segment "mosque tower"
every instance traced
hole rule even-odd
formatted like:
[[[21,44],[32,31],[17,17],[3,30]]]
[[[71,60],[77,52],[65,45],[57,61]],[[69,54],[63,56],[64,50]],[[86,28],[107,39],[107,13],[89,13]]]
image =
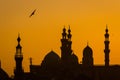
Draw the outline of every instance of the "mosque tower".
[[[68,54],[71,55],[72,53],[72,48],[71,50],[72,44],[71,38],[72,36],[70,27],[69,25],[68,33],[67,37],[68,35]]]
[[[21,39],[19,35],[18,34],[17,42],[18,40],[18,45],[16,47],[16,52],[15,56],[16,66],[14,70],[14,75],[15,73],[14,80],[24,80],[23,77],[24,72],[22,68],[22,61],[23,59],[22,48],[20,44]]]
[[[64,60],[66,59],[67,55],[67,44],[68,42],[67,37],[66,28],[64,26],[63,30],[61,42],[61,59]]]
[[[70,27],[69,25],[68,34],[65,27],[64,26],[62,35],[61,44],[61,59],[62,61],[67,63],[70,62],[70,58],[72,54],[72,48],[71,50],[72,45],[71,47],[72,43],[71,38],[72,36]]]
[[[109,42],[109,37],[107,25],[106,24],[106,28],[105,32],[106,32],[104,36],[105,36],[105,42],[104,40],[105,47],[104,51],[105,55],[105,66],[109,66],[109,55],[110,51],[109,46],[110,40]]]

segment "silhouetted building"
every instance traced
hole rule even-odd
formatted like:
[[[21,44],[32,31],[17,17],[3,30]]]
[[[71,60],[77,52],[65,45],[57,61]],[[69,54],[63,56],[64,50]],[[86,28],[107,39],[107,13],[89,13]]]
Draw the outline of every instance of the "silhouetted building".
[[[21,38],[20,40],[20,36],[18,36],[18,40],[17,38],[18,44],[16,48],[15,60],[16,62],[16,67],[14,71],[14,80],[24,80],[24,72],[22,66],[23,55],[22,52],[22,48],[20,44]]]
[[[110,50],[109,49],[109,38],[108,29],[106,25],[106,31],[104,45],[105,43],[105,51],[104,49],[105,57],[105,66],[109,66],[109,54]]]
[[[92,67],[93,65],[93,52],[91,48],[87,45],[83,51],[83,59],[82,63],[84,67]]]
[[[0,80],[10,80],[10,79],[8,75],[1,67],[0,65]]]
[[[108,28],[106,26],[105,35],[105,42],[104,40],[105,47],[104,51],[105,55],[105,64],[103,65],[94,65],[93,55],[93,51],[91,47],[87,44],[87,45],[83,50],[83,54],[82,63],[80,63],[78,62],[78,58],[75,54],[72,49],[72,39],[71,41],[72,36],[70,27],[70,25],[68,30],[64,27],[62,32],[61,45],[60,50],[61,48],[61,57],[56,53],[54,51],[50,51],[44,58],[41,63],[42,64],[34,65],[32,62],[32,58],[30,58],[30,72],[24,72],[23,68],[22,67],[23,54],[22,53],[22,45],[21,47],[20,42],[21,40],[19,35],[17,39],[18,43],[18,44],[16,48],[16,52],[15,57],[16,65],[14,71],[14,75],[12,78],[8,77],[7,73],[0,68],[0,80],[120,80],[120,66],[118,65],[110,65],[109,62],[109,52],[110,54],[109,43],[110,43],[109,38]]]

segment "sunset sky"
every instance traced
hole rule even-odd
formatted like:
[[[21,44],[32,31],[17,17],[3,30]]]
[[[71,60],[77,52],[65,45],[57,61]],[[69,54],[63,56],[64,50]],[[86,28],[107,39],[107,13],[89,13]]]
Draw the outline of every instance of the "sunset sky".
[[[59,56],[61,54],[60,50],[61,42],[60,42],[62,30],[64,26],[68,29],[68,25],[70,25],[72,32],[72,48],[74,52],[78,57],[79,59],[79,63],[82,59],[82,56],[83,50],[86,46],[88,41],[89,42],[89,46],[93,49],[94,65],[100,64],[104,65],[104,37],[106,25],[107,23],[108,27],[110,36],[110,63],[111,65],[116,64],[120,64],[120,0],[0,0],[0,58],[2,65],[2,67],[10,76],[13,75],[13,71],[15,67],[15,62],[14,57],[16,49],[18,33],[20,33],[21,40],[21,44],[23,49],[22,51],[24,56],[23,65],[24,71],[29,71],[29,57],[33,57],[33,64],[35,64],[40,65],[42,60],[43,60],[44,56],[52,50],[56,52]],[[34,9],[36,9],[36,13],[30,19],[29,16]]]

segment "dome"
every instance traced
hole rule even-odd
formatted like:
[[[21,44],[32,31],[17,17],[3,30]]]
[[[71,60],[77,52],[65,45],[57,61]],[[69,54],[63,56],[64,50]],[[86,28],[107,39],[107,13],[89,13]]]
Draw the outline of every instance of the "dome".
[[[83,51],[83,55],[87,54],[85,55],[89,54],[87,55],[92,55],[93,52],[91,48],[87,45],[84,49]]]
[[[74,53],[70,56],[72,57],[72,62],[76,64],[78,64],[78,58]]]
[[[8,80],[9,78],[9,77],[6,72],[2,69],[0,67],[0,80]]]
[[[91,48],[87,45],[84,49],[83,51],[83,55],[82,64],[85,66],[93,66],[93,52]]]
[[[73,52],[72,57],[77,60],[78,60],[78,58]]]
[[[44,60],[43,60],[41,65],[52,66],[53,65],[57,65],[60,61],[60,57],[53,51],[49,52],[45,57]]]

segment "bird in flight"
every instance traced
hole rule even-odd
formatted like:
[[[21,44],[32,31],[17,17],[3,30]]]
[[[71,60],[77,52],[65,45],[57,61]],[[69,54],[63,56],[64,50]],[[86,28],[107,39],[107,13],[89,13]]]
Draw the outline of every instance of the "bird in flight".
[[[30,15],[29,17],[33,16],[35,14],[36,10],[36,8]]]

